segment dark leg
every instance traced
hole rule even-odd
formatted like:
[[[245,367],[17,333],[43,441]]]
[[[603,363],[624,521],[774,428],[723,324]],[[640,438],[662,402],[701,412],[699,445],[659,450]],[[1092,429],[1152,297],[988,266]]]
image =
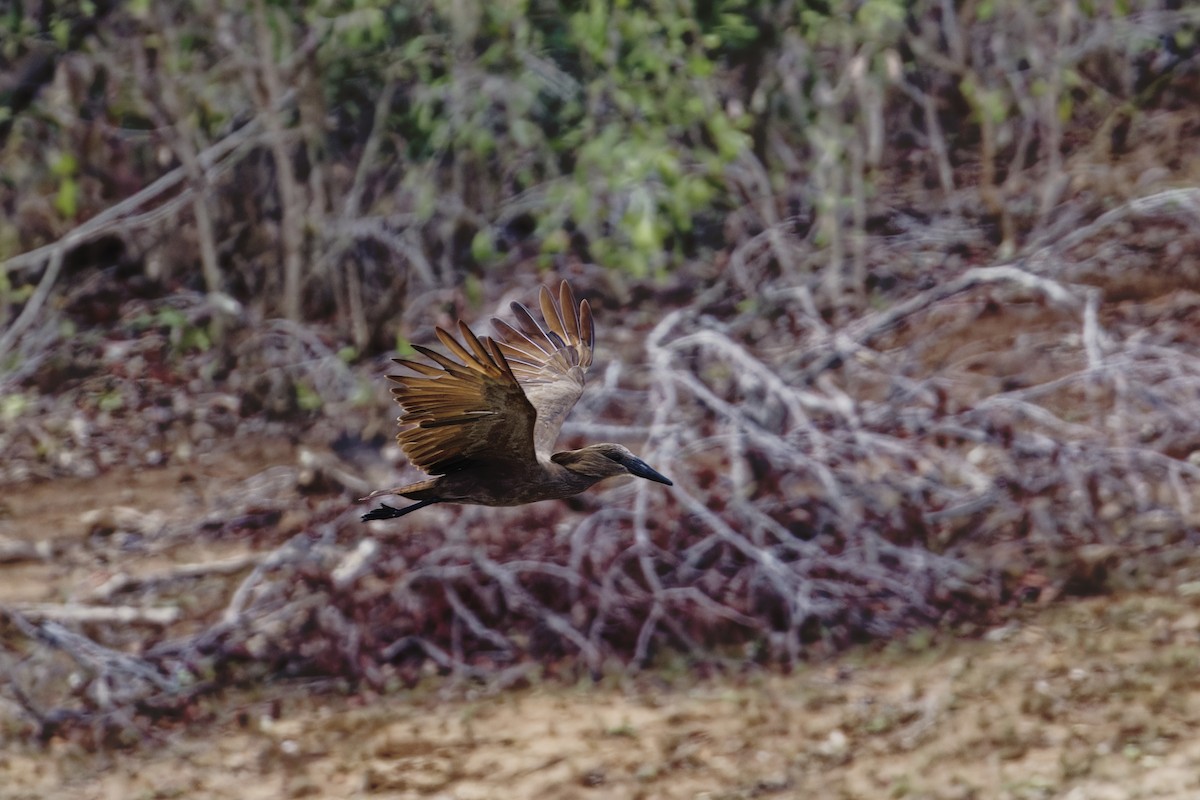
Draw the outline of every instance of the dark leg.
[[[362,521],[384,520],[401,517],[420,508],[443,501],[439,499],[427,499],[401,509],[394,508],[385,504],[381,504],[379,508],[374,509],[361,517]]]

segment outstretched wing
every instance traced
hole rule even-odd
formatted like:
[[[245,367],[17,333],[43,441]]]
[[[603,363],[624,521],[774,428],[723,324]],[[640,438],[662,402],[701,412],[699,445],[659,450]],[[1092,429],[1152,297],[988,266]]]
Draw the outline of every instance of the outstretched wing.
[[[524,305],[514,302],[511,307],[516,319],[516,328],[500,319],[492,319],[500,338],[496,343],[537,414],[533,435],[533,448],[540,457],[549,458],[565,418],[582,394],[586,370],[591,365],[594,346],[594,325],[589,303],[585,300],[578,304],[567,282],[562,281],[557,302],[550,290],[542,286],[539,300],[545,327],[539,324]]]
[[[405,412],[398,418],[403,428],[396,438],[410,462],[431,475],[447,474],[473,460],[534,462],[533,432],[536,413],[521,387],[497,342],[487,338],[481,342],[464,322],[459,321],[459,330],[467,348],[442,328],[436,328],[436,336],[458,361],[421,346],[414,347],[438,366],[399,359],[393,359],[419,375],[389,375],[398,385],[391,392]]]

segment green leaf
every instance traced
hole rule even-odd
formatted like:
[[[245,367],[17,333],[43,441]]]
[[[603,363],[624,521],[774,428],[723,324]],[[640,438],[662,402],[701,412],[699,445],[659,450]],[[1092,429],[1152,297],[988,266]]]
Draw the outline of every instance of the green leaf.
[[[484,228],[477,232],[473,238],[471,243],[470,250],[472,257],[477,263],[483,264],[491,261],[496,255],[496,251],[492,235],[490,229]]]
[[[319,394],[303,380],[295,384],[295,390],[297,406],[304,411],[316,411],[322,407],[323,402]]]
[[[33,403],[27,395],[19,393],[0,395],[0,418],[6,422],[11,422],[24,413],[28,408],[32,407]]]
[[[564,230],[560,228],[551,233],[542,240],[541,251],[544,254],[558,254],[566,252],[569,248],[570,242],[569,234]]]
[[[68,152],[63,152],[51,157],[50,164],[51,173],[57,177],[71,177],[78,173],[78,164],[77,160],[73,154]]]
[[[74,219],[78,210],[78,198],[79,192],[77,183],[73,178],[67,177],[61,181],[54,203],[56,209],[65,219]]]
[[[187,325],[187,316],[181,311],[174,308],[167,307],[160,309],[157,313],[157,324],[176,330],[181,329]]]
[[[100,396],[97,402],[97,408],[102,411],[107,412],[112,412],[118,410],[123,407],[124,403],[122,395],[116,391],[112,391],[104,393]]]
[[[50,27],[52,37],[59,48],[63,50],[67,49],[69,45],[70,25],[69,20],[62,18],[58,18],[53,20]]]
[[[183,330],[180,340],[179,347],[183,350],[196,350],[202,352],[208,351],[212,345],[211,339],[208,333],[204,328],[198,327],[188,327]]]
[[[410,341],[402,333],[397,333],[394,350],[399,357],[404,358],[410,358],[417,354],[417,352]]]
[[[478,307],[482,302],[484,293],[482,284],[480,280],[477,276],[472,274],[467,276],[464,282],[463,290],[469,304],[473,307]]]
[[[1057,106],[1057,115],[1060,121],[1065,123],[1070,121],[1073,111],[1074,104],[1070,93],[1063,93],[1059,98]]]

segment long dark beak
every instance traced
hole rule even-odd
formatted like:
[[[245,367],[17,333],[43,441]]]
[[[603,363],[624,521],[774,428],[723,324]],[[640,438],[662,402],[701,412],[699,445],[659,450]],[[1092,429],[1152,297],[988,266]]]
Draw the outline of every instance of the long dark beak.
[[[630,474],[667,485],[672,486],[673,482],[652,468],[647,464],[638,458],[630,456],[622,460],[622,464]]]

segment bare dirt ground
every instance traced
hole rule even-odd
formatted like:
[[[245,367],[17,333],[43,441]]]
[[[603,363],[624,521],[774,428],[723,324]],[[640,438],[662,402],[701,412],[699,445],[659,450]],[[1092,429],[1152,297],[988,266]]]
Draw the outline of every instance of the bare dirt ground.
[[[971,642],[920,632],[906,641],[795,670],[698,678],[682,662],[637,675],[569,685],[550,681],[494,692],[431,680],[413,689],[382,695],[340,693],[329,683],[286,682],[219,694],[199,721],[165,726],[130,748],[92,752],[72,741],[52,739],[43,749],[11,738],[0,757],[0,798],[272,798],[276,797],[631,798],[839,797],[844,798],[1188,798],[1200,796],[1200,638],[1200,599],[1186,583],[1171,594],[1099,597],[1030,610],[1017,621]],[[144,470],[115,469],[98,478],[42,484],[8,494],[3,534],[11,540],[46,541],[56,557],[0,563],[0,596],[8,604],[82,596],[111,577],[116,567],[87,559],[88,511],[130,504],[146,513],[172,503],[203,503],[293,455],[290,445],[267,441],[185,467]],[[215,537],[167,554],[137,553],[120,569],[154,571],[175,560],[227,558],[252,549],[247,539]]]

